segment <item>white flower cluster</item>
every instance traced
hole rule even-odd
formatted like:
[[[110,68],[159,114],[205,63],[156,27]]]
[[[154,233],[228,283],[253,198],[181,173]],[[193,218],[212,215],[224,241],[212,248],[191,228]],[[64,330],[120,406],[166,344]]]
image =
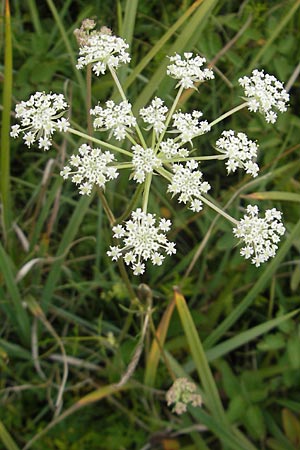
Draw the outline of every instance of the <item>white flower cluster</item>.
[[[63,118],[62,116],[68,106],[63,95],[51,93],[47,94],[44,92],[36,92],[35,94],[31,95],[28,101],[23,101],[16,105],[16,118],[20,119],[21,124],[23,128],[19,125],[14,125],[12,126],[10,135],[15,138],[19,136],[20,133],[23,133],[23,139],[26,145],[29,147],[37,140],[40,148],[47,150],[51,147],[51,137],[55,130],[63,131],[67,131],[70,125],[67,119]]]
[[[259,169],[258,165],[254,161],[257,157],[258,145],[253,141],[249,140],[245,133],[240,132],[235,135],[235,133],[232,129],[227,131],[223,131],[220,139],[216,143],[216,148],[219,152],[224,154],[228,159],[226,163],[227,170],[228,174],[237,170],[237,168],[241,168],[245,169],[246,173],[256,177],[258,173]]]
[[[122,38],[114,36],[106,32],[104,33],[100,31],[92,33],[88,36],[87,41],[79,50],[79,56],[77,63],[76,68],[81,69],[89,64],[92,64],[92,69],[96,74],[98,76],[105,73],[107,66],[116,69],[122,64],[129,63],[131,59],[127,50],[129,46]]]
[[[276,244],[280,241],[280,237],[285,233],[285,229],[281,221],[281,212],[273,208],[265,212],[265,218],[259,218],[258,216],[259,210],[257,206],[248,205],[246,210],[247,214],[239,222],[236,228],[233,229],[234,235],[245,243],[245,245],[239,253],[247,259],[252,258],[251,261],[257,267],[268,260],[269,258],[274,257],[278,247]]]
[[[187,411],[187,406],[190,404],[195,407],[201,407],[202,403],[202,399],[201,395],[196,393],[196,385],[192,382],[191,382],[186,378],[177,378],[173,384],[166,394],[166,398],[168,406],[174,404],[172,411],[179,415]]]
[[[90,114],[97,117],[96,118],[93,123],[95,129],[104,129],[111,130],[114,137],[119,141],[124,139],[129,128],[136,126],[136,118],[132,114],[131,110],[132,106],[128,101],[123,101],[119,104],[115,104],[112,100],[106,101],[106,108],[102,108],[102,107],[98,105],[93,109],[90,110]]]
[[[202,172],[198,170],[198,164],[195,160],[191,160],[186,163],[185,167],[183,164],[174,164],[173,167],[174,175],[173,175],[171,184],[167,187],[169,192],[173,193],[173,195],[180,194],[178,201],[185,203],[190,203],[190,209],[195,212],[199,212],[202,208],[202,202],[199,198],[203,193],[207,193],[211,187],[209,183],[205,181],[201,181],[202,177]]]
[[[166,119],[166,115],[168,111],[168,109],[164,104],[163,100],[158,97],[155,97],[149,106],[141,109],[139,113],[145,122],[153,126],[154,130],[157,134],[161,133],[166,128],[164,123]]]
[[[123,239],[124,247],[115,246],[111,246],[107,253],[114,261],[123,256],[125,263],[132,267],[134,275],[144,274],[145,266],[144,261],[151,259],[152,265],[161,265],[165,257],[161,252],[171,255],[176,253],[175,244],[167,240],[165,233],[169,231],[171,227],[171,222],[163,218],[160,219],[157,227],[156,224],[156,215],[144,212],[139,208],[131,213],[132,220],[127,221],[124,226],[120,225],[113,227],[114,237],[118,239]]]
[[[185,59],[183,59],[179,54],[169,57],[171,63],[167,68],[167,74],[173,78],[180,80],[175,87],[181,86],[185,89],[194,88],[194,83],[198,82],[202,82],[206,80],[213,79],[214,75],[212,70],[207,68],[201,69],[206,60],[198,55],[193,58],[193,53],[187,52],[183,54]]]
[[[105,183],[109,180],[117,178],[118,173],[115,167],[108,165],[114,161],[114,155],[108,151],[102,152],[100,148],[92,148],[87,143],[80,146],[78,155],[72,155],[69,162],[70,166],[65,166],[63,170],[59,173],[65,180],[71,176],[72,181],[79,186],[79,193],[82,195],[90,195],[94,184],[100,187],[104,187]]]
[[[264,115],[267,122],[275,123],[277,118],[277,113],[274,111],[285,112],[287,109],[287,104],[289,100],[289,95],[284,88],[283,84],[272,75],[266,74],[262,71],[254,69],[251,77],[244,76],[238,80],[240,85],[244,88],[245,94],[248,99],[248,109],[254,112],[258,111]]]
[[[152,173],[154,169],[159,167],[162,165],[162,161],[155,154],[154,150],[151,148],[144,148],[140,145],[136,145],[132,147],[133,152],[132,163],[134,167],[134,171],[133,178],[138,184],[144,182],[147,173]]]
[[[200,111],[194,110],[192,114],[188,113],[183,113],[180,111],[172,115],[173,121],[173,125],[176,130],[180,133],[179,139],[183,142],[191,142],[194,137],[197,136],[202,135],[210,131],[210,127],[207,121],[199,121],[200,117],[204,114]]]
[[[177,157],[184,158],[188,157],[189,153],[189,152],[186,148],[182,147],[181,148],[181,144],[177,143],[172,139],[168,138],[167,140],[161,142],[160,147],[160,151],[167,160],[171,160],[173,158]]]

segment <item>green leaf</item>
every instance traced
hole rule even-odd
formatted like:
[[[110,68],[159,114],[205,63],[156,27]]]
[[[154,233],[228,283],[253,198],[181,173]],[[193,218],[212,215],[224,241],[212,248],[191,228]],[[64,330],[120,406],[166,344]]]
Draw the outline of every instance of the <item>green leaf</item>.
[[[2,441],[2,442],[7,450],[20,450],[20,449],[12,438],[11,436],[6,429],[3,423],[0,420],[0,437]]]

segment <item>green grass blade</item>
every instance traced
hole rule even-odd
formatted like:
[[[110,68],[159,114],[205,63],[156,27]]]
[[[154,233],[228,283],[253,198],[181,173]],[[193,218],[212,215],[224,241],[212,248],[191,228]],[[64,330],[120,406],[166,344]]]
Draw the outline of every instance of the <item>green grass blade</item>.
[[[20,449],[10,435],[3,424],[1,420],[0,422],[0,437],[2,441],[2,442],[7,450],[20,450]]]
[[[222,423],[227,423],[227,420],[224,411],[214,379],[207,361],[207,359],[197,331],[184,297],[179,292],[175,291],[174,294],[176,305],[187,340],[198,374],[199,378],[201,381],[205,395],[205,403],[212,415]]]
[[[124,19],[122,24],[121,31],[121,37],[123,37],[129,45],[130,47],[131,45],[134,33],[135,23],[137,8],[139,1],[140,0],[127,0],[126,2]]]
[[[30,330],[29,319],[26,311],[23,306],[22,302],[22,298],[17,286],[15,280],[14,272],[11,260],[0,242],[0,271],[5,281],[7,289],[12,301],[14,310],[13,315],[16,328],[16,332],[20,335],[21,338],[24,343],[28,344],[30,340]]]
[[[11,108],[12,86],[12,45],[11,26],[9,0],[6,0],[5,13],[5,37],[4,60],[3,102],[2,123],[1,138],[0,181],[0,190],[2,207],[4,235],[5,238],[10,227],[11,218],[10,191],[10,140],[9,136],[10,130],[10,116]]]
[[[124,19],[120,25],[120,36],[125,39],[130,48],[131,46],[134,33],[136,16],[138,4],[139,0],[127,0],[126,3],[125,10]],[[127,75],[128,71],[127,67],[124,66],[119,69],[118,73],[118,77],[122,85],[123,85]]]
[[[243,197],[251,199],[260,200],[274,200],[283,201],[300,202],[300,194],[295,193],[291,192],[273,191],[270,191],[268,192],[254,192],[250,194],[248,194],[244,196]]]
[[[39,15],[35,0],[28,0],[28,5],[30,12],[31,16],[31,20],[36,33],[38,34],[36,35],[41,35],[42,33],[42,27],[39,19]]]
[[[64,26],[62,22],[59,14],[52,0],[46,0],[57,26],[60,32],[70,58],[75,76],[76,77],[80,92],[82,96],[85,105],[86,99],[86,87],[84,79],[82,75],[78,69],[75,68],[77,63],[76,59],[74,55],[74,51],[72,47]]]
[[[79,200],[71,218],[63,234],[56,256],[60,258],[53,265],[47,279],[44,289],[42,297],[42,307],[46,310],[50,301],[61,273],[61,268],[64,258],[65,253],[75,237],[80,225],[89,206],[93,198],[92,194],[90,197],[83,197]]]
[[[298,8],[300,5],[300,0],[297,0],[294,4],[288,11],[287,13],[278,24],[269,38],[266,43],[257,54],[252,61],[249,68],[249,72],[253,70],[257,66],[268,49],[273,42],[279,35],[283,29],[296,12]],[[283,38],[284,40],[284,35]]]
[[[290,313],[280,317],[275,318],[241,333],[238,335],[225,341],[218,345],[206,351],[206,356],[208,361],[212,361],[220,357],[225,355],[241,346],[262,335],[266,333],[283,322],[293,317],[300,312],[297,310]]]
[[[156,332],[156,339],[153,339],[152,345],[146,362],[146,368],[145,372],[144,383],[148,386],[154,386],[159,360],[161,356],[161,348],[163,348],[167,333],[169,328],[170,322],[174,310],[175,304],[173,300],[168,306],[164,313]]]
[[[213,346],[226,332],[243,314],[247,309],[255,300],[257,296],[265,287],[267,283],[271,278],[286,255],[293,243],[294,239],[298,237],[300,233],[300,219],[290,234],[282,245],[275,258],[269,263],[259,279],[241,302],[229,315],[210,335],[204,342],[204,347],[209,348]]]

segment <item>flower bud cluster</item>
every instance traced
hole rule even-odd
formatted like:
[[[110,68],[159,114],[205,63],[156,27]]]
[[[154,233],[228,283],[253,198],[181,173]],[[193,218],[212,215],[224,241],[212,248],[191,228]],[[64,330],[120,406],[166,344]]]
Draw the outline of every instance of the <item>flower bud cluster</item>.
[[[196,393],[197,389],[195,383],[191,382],[186,378],[177,378],[173,384],[166,394],[166,398],[168,406],[174,404],[172,411],[179,415],[185,413],[188,405],[192,405],[194,407],[202,407],[202,398],[200,394]]]
[[[92,69],[95,73],[98,76],[105,73],[108,67],[116,69],[123,64],[129,63],[131,59],[127,50],[129,46],[122,38],[114,36],[107,32],[107,29],[94,32],[87,36],[83,46],[80,47],[79,52],[79,56],[76,67],[77,69],[81,69],[89,64],[92,64]]]

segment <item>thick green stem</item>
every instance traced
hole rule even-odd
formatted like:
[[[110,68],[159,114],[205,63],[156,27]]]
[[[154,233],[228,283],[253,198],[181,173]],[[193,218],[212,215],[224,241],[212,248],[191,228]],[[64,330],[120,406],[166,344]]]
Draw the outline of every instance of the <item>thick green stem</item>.
[[[152,173],[150,173],[146,175],[146,179],[144,184],[143,201],[143,212],[146,213],[147,211],[149,196],[151,184],[152,178]]]

